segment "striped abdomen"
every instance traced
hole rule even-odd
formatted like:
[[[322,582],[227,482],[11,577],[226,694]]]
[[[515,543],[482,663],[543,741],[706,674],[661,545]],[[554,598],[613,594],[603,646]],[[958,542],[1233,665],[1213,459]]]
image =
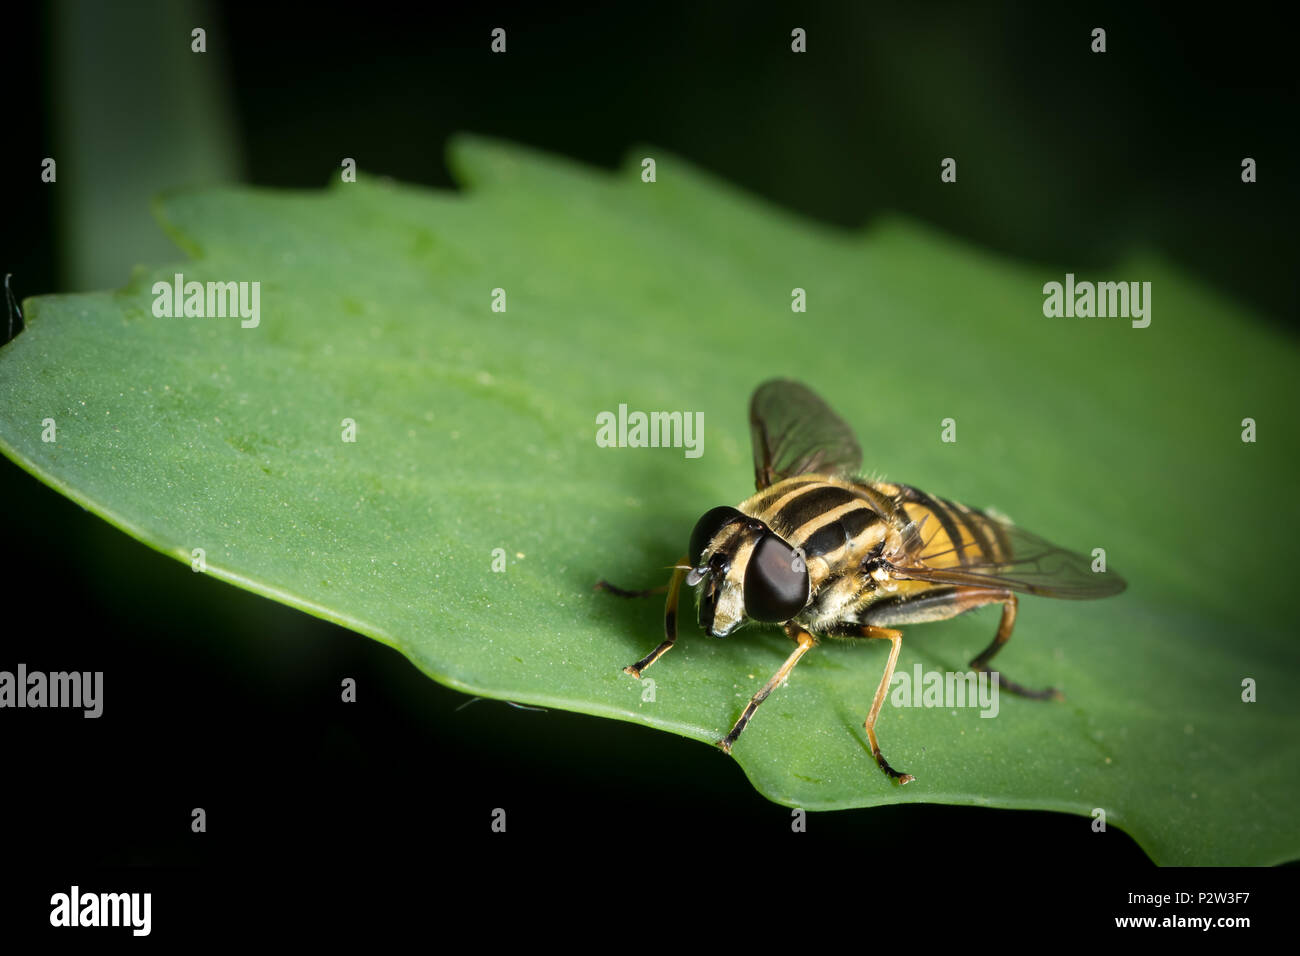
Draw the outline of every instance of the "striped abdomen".
[[[908,520],[919,528],[921,546],[911,555],[930,568],[967,567],[973,565],[1003,564],[1012,560],[1012,546],[1004,526],[978,510],[937,496],[933,496],[910,486],[875,482],[874,489],[889,495]]]

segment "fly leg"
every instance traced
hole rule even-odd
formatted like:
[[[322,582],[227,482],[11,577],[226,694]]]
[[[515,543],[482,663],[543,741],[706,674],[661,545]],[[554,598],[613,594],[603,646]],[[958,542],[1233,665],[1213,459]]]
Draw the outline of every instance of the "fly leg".
[[[759,706],[787,677],[804,654],[815,646],[817,640],[808,632],[794,623],[789,623],[784,626],[787,634],[797,645],[795,649],[762,689],[753,696],[740,717],[727,735],[716,744],[729,755],[735,742],[745,728]]]
[[[970,666],[979,673],[995,673],[987,666],[989,662],[1009,639],[1015,622],[1018,605],[1018,597],[1012,592],[1001,592],[1004,596],[993,599],[1003,601],[1002,614],[998,629],[990,645],[970,662]],[[1006,679],[999,672],[999,682],[1000,686],[1017,695],[1032,699],[1045,699],[1064,700],[1063,694],[1051,686],[1041,690],[1033,690]]]
[[[880,749],[875,732],[875,725],[887,694],[895,668],[901,647],[902,631],[869,624],[859,625],[835,633],[844,636],[889,640],[892,646],[886,666],[874,698],[870,712],[864,724],[873,757],[879,766],[887,775],[903,784],[909,783],[915,779],[913,775],[895,770],[884,757]]]
[[[954,586],[934,589],[914,598],[900,599],[886,599],[870,606],[860,619],[865,623],[879,625],[894,625],[930,622],[948,619],[982,606],[998,603],[1003,605],[1002,615],[996,635],[988,647],[970,661],[970,666],[978,673],[995,673],[988,665],[990,661],[1010,638],[1016,617],[1018,597],[1007,589],[963,587]],[[1014,694],[1033,699],[1063,699],[1063,695],[1053,687],[1034,691],[1007,679],[999,673],[999,686]]]
[[[608,591],[620,597],[641,597],[668,591],[665,609],[665,639],[643,659],[624,668],[624,672],[639,679],[642,672],[656,661],[674,645],[677,635],[677,609],[681,583],[689,568],[689,556],[684,556],[676,562],[669,584],[663,587],[639,591],[631,591],[615,587],[602,580],[597,583],[596,589]]]

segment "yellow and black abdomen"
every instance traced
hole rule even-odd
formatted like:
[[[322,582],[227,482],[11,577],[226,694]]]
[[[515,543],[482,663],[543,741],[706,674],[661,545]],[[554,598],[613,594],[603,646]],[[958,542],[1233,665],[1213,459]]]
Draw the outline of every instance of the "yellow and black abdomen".
[[[929,568],[959,568],[974,565],[986,566],[1002,564],[1012,560],[1012,547],[1003,526],[980,511],[950,500],[930,495],[914,487],[894,484],[877,483],[872,486],[890,496],[903,517],[917,528],[922,544],[915,555]]]

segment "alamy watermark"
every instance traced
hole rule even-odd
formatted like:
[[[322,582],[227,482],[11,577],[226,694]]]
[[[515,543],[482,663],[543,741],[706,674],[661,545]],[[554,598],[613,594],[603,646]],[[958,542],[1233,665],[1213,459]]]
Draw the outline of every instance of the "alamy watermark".
[[[684,448],[686,458],[699,458],[703,453],[704,412],[628,412],[627,404],[619,404],[617,413],[602,410],[596,417],[596,444],[601,447],[661,447]]]
[[[183,274],[176,273],[172,284],[162,279],[154,284],[151,290],[154,296],[153,315],[160,318],[191,317],[240,317],[242,328],[256,328],[260,322],[260,281],[201,282],[184,280]]]
[[[917,662],[912,673],[901,670],[895,673],[891,683],[890,702],[894,707],[955,708],[978,707],[982,718],[996,717],[999,711],[999,674],[995,672],[924,672],[921,664]]]
[[[1114,317],[1131,318],[1132,328],[1147,328],[1151,322],[1151,282],[1075,282],[1074,273],[1066,273],[1064,284],[1052,280],[1043,285],[1044,300],[1043,313],[1046,317]]]
[[[68,893],[56,893],[51,896],[50,924],[54,927],[128,927],[134,936],[148,936],[151,931],[151,892],[111,893],[82,892],[79,886],[73,884]]]
[[[56,672],[28,671],[25,664],[19,663],[15,672],[0,671],[0,708],[62,708],[83,709],[85,718],[97,718],[102,715],[103,705],[102,686],[104,672]]]

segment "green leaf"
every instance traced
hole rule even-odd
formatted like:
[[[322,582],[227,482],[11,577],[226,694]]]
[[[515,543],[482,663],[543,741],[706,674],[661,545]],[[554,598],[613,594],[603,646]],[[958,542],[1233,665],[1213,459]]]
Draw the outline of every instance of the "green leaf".
[[[884,643],[824,642],[764,705],[733,752],[756,787],[773,800],[814,810],[918,801],[1105,813],[1161,863],[1273,863],[1299,857],[1296,678],[1289,573],[1299,508],[1289,490],[1289,450],[1297,444],[1294,343],[1152,255],[1138,254],[1079,279],[1151,281],[1152,321],[1044,318],[1042,285],[1067,271],[1010,262],[905,221],[880,222],[858,235],[821,228],[751,200],[656,149],[640,152],[617,174],[599,173],[510,146],[463,138],[450,156],[465,193],[444,194],[366,179],[316,194],[221,188],[169,196],[157,208],[166,230],[194,261],[137,273],[124,291],[29,301],[29,328],[0,352],[0,445],[14,462],[142,541],[185,562],[202,547],[209,574],[391,643],[434,679],[472,693],[635,721],[713,743],[790,650],[778,631],[747,629],[721,642],[701,636],[687,612],[680,645],[653,667],[654,699],[620,669],[659,642],[662,605],[592,591],[599,577],[637,588],[663,583],[699,514],[752,492],[745,404],[755,384],[777,374],[805,379],[858,430],[869,471],[978,506],[995,506],[1045,538],[1086,553],[1101,546],[1130,590],[1104,602],[1023,599],[1015,636],[997,662],[1017,682],[1062,688],[1063,704],[1001,696],[999,712],[885,706],[877,728],[887,757],[918,780],[899,788],[875,768],[861,727],[887,655]],[[260,325],[219,318],[155,318],[151,286],[181,271],[187,280],[260,281]],[[619,408],[704,413],[704,451],[597,447],[595,416]],[[996,608],[906,630],[899,670],[963,670],[996,629]],[[640,181],[642,155],[657,157],[657,183]],[[793,288],[807,289],[808,313],[791,313]],[[1240,440],[1244,417],[1258,421],[1258,443]],[[942,419],[957,420],[957,443],[940,441]],[[1243,679],[1258,681],[1258,703],[1242,703]],[[505,313],[490,310],[495,288],[507,290]],[[341,441],[344,418],[356,421],[356,442]],[[42,441],[43,420],[55,420],[57,442]],[[495,548],[505,550],[506,571],[492,572]]]

